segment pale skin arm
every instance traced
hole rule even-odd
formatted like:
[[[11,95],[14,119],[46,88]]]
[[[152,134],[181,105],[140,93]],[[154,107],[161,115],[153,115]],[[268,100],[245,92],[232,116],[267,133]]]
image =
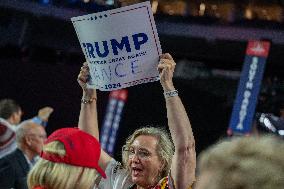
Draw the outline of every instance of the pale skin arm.
[[[98,118],[97,113],[97,96],[96,89],[92,89],[88,88],[86,84],[89,77],[89,69],[87,65],[87,63],[84,63],[78,76],[77,80],[83,91],[83,94],[82,99],[86,99],[87,100],[92,99],[94,100],[90,103],[81,103],[81,107],[79,119],[79,123],[78,124],[80,129],[92,135],[99,140]],[[104,150],[101,150],[101,155],[99,161],[100,166],[105,170],[107,166],[108,163],[110,162],[111,158]]]
[[[41,108],[38,112],[38,117],[42,120],[46,122],[47,122],[51,114],[54,110],[52,107],[46,106],[48,107]]]
[[[165,98],[166,102],[168,124],[172,139],[175,147],[175,151],[172,162],[171,169],[171,175],[174,181],[175,187],[178,189],[188,189],[192,184],[195,180],[196,159],[195,144],[194,138],[190,122],[184,107],[179,96]],[[168,91],[175,90],[172,79],[175,66],[175,63],[173,59],[170,54],[163,54],[160,58],[160,62],[158,66],[158,69],[160,73],[160,81],[163,88],[164,92]]]

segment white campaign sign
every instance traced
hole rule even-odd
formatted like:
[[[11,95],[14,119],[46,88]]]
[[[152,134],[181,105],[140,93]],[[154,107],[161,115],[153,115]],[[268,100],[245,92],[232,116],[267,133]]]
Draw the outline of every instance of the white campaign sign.
[[[149,2],[144,2],[138,4],[93,14],[76,17],[71,18],[85,56],[89,64],[91,77],[89,83],[88,82],[89,87],[96,88],[102,91],[109,91],[124,88],[143,83],[151,82],[159,80],[159,74],[157,70],[157,67],[161,50],[160,44],[150,4]]]

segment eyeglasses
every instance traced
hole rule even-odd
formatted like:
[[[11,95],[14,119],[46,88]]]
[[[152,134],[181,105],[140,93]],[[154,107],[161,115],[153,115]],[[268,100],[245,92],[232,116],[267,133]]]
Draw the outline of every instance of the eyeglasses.
[[[140,159],[146,159],[150,157],[151,156],[151,152],[147,151],[149,150],[139,148],[135,149],[134,147],[125,147],[125,145],[122,149],[123,151],[128,153],[129,160],[130,158],[131,160],[134,156],[135,155]]]

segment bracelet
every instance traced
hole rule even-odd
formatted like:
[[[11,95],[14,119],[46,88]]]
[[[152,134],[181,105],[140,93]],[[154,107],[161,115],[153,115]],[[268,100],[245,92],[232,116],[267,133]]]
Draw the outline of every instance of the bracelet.
[[[174,90],[170,91],[164,92],[164,97],[166,98],[175,97],[173,96],[178,96],[178,91],[177,90]]]
[[[81,99],[81,103],[85,104],[92,103],[94,101],[96,101],[96,97],[93,97],[89,99],[85,99],[83,98]]]
[[[42,120],[39,116],[36,116],[31,119],[32,121],[33,122],[44,127],[48,126],[47,125],[47,121]]]

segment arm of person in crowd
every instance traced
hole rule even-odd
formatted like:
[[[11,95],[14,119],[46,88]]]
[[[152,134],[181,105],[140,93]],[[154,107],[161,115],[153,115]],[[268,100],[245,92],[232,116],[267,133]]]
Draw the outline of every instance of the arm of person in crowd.
[[[80,114],[79,119],[79,128],[84,131],[87,132],[92,135],[99,140],[99,130],[98,126],[97,107],[97,96],[96,89],[87,88],[87,81],[89,77],[89,68],[87,64],[88,63],[84,63],[82,67],[77,80],[83,91],[83,95],[82,97]],[[111,157],[103,150],[102,149],[99,162],[100,166],[104,169],[106,168],[108,163],[111,161]]]
[[[38,111],[38,115],[32,118],[31,120],[35,123],[36,123],[45,127],[47,126],[48,120],[51,114],[54,110],[52,107],[47,106],[47,107],[42,108]]]
[[[175,187],[178,189],[186,189],[190,188],[195,180],[196,159],[195,144],[194,138],[190,122],[185,109],[179,96],[178,96],[172,81],[174,69],[175,69],[175,63],[173,59],[170,54],[163,54],[160,58],[160,62],[158,66],[158,70],[160,73],[160,81],[164,91],[166,103],[168,123],[169,128],[173,142],[175,147],[175,151],[172,162],[171,169],[171,175],[174,181]]]

